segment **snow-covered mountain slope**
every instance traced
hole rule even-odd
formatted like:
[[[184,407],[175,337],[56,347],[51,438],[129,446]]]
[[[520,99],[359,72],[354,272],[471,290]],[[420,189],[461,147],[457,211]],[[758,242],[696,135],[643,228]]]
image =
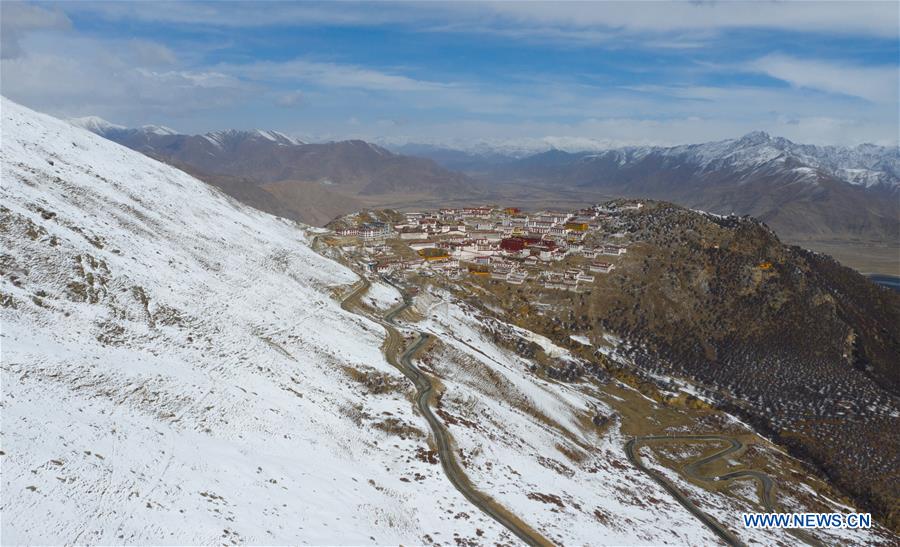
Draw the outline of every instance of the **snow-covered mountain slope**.
[[[900,151],[895,147],[884,147],[867,144],[852,147],[822,146],[798,144],[784,138],[771,136],[765,132],[757,131],[736,139],[668,148],[637,148],[625,149],[623,155],[626,162],[634,162],[653,154],[669,157],[679,158],[682,162],[699,166],[705,169],[717,169],[728,168],[738,172],[752,172],[759,169],[776,167],[797,172],[814,182],[817,175],[825,174],[851,184],[867,186],[881,185],[893,188],[900,188]]]
[[[308,245],[312,233],[293,223],[248,209],[182,172],[58,120],[2,100],[2,175],[0,237],[2,244],[2,380],[3,544],[122,543],[185,544],[238,543],[386,544],[423,542],[426,535],[448,542],[453,536],[495,542],[512,537],[476,511],[448,484],[439,467],[413,457],[427,447],[424,426],[407,398],[412,388],[382,357],[383,328],[340,309],[331,292],[356,280],[351,271],[315,253]],[[377,377],[393,389],[369,391],[365,377]],[[387,421],[408,430],[402,437],[388,432]],[[453,518],[460,511],[469,511],[469,520]]]
[[[112,123],[104,119],[97,116],[85,116],[87,117],[71,118],[66,120],[71,124],[94,133],[101,135],[108,132],[128,130],[128,128],[124,126]]]
[[[112,123],[97,116],[78,117],[66,120],[71,124],[117,142],[123,140],[151,139],[154,137],[179,136],[183,138],[188,137],[169,127],[158,125],[146,125],[138,127],[128,127]],[[230,129],[210,132],[201,136],[216,146],[235,146],[244,141],[264,140],[283,146],[305,144],[301,140],[278,131],[261,129],[245,130]]]
[[[230,129],[207,133],[202,136],[215,145],[221,148],[228,148],[238,146],[244,141],[263,140],[271,142],[281,146],[300,145],[305,144],[300,140],[277,131],[256,129],[248,131]]]

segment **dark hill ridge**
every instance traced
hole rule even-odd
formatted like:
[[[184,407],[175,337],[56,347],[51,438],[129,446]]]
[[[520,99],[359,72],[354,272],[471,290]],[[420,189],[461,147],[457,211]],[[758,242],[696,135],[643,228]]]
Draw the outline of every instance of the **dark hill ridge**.
[[[277,132],[260,130],[248,131],[229,130],[197,135],[185,135],[154,126],[132,129],[113,125],[96,118],[72,121],[106,138],[182,169],[222,189],[234,197],[262,210],[320,226],[334,217],[359,208],[361,204],[391,205],[417,198],[431,200],[463,195],[480,196],[482,191],[464,175],[442,167],[430,159],[400,155],[361,140],[308,144]]]
[[[604,335],[615,335],[627,343],[618,349],[629,355],[635,370],[652,382],[668,375],[688,379],[703,393],[820,468],[838,485],[896,529],[900,528],[900,385],[900,294],[872,282],[827,256],[786,245],[763,223],[748,217],[709,215],[665,203],[648,202],[640,211],[623,212],[625,240],[632,242],[612,273],[599,276],[593,288],[581,294],[541,288],[517,291],[500,282],[476,281],[496,296],[495,303],[484,297],[486,305],[505,308],[527,327],[577,351],[584,348],[570,340],[572,334],[587,335],[594,344],[604,344]],[[612,367],[598,352],[592,358]],[[532,308],[535,302],[551,305],[547,309]]]

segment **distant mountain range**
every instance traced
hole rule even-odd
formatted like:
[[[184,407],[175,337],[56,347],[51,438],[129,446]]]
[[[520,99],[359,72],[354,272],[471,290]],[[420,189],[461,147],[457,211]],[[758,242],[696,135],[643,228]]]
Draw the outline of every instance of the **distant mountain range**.
[[[228,130],[188,136],[157,124],[129,129],[92,116],[69,121],[97,134],[192,173],[239,200],[270,213],[322,226],[332,218],[365,207],[411,207],[498,201],[533,194],[542,199],[563,191],[570,200],[594,201],[598,195],[660,199],[711,212],[754,215],[772,227],[783,239],[834,254],[860,270],[895,273],[900,239],[900,149],[867,144],[851,147],[805,145],[757,131],[736,139],[670,147],[627,147],[577,152],[554,149],[528,155],[528,149],[484,143],[455,148],[429,144],[405,144],[389,149],[360,140],[310,144],[273,130]],[[874,263],[856,256],[862,248],[874,249]],[[571,149],[580,145],[580,141],[557,143]],[[853,245],[853,254],[841,254],[846,245]]]
[[[265,211],[313,224],[324,224],[336,216],[369,205],[385,206],[414,199],[430,200],[462,195],[480,196],[481,192],[466,175],[446,169],[430,159],[396,154],[376,145],[358,140],[322,143],[306,143],[277,131],[259,130],[226,130],[197,135],[185,135],[161,126],[129,128],[113,124],[96,117],[68,120],[73,124],[113,141],[185,170],[242,201]]]
[[[812,181],[818,172],[851,184],[895,190],[900,188],[900,148],[863,144],[854,147],[824,146],[798,144],[784,138],[772,136],[762,131],[755,131],[736,139],[670,147],[644,146],[597,148],[592,146],[590,150],[577,150],[578,141],[564,148],[551,147],[542,151],[530,152],[525,148],[485,143],[481,146],[459,148],[428,144],[409,143],[388,147],[399,153],[428,157],[450,168],[468,171],[493,171],[499,166],[512,166],[512,173],[518,166],[523,171],[538,165],[543,170],[535,176],[560,178],[557,171],[547,172],[547,168],[563,168],[571,171],[565,174],[582,183],[596,175],[590,170],[605,162],[613,162],[617,168],[627,169],[643,161],[658,158],[671,158],[667,165],[693,165],[703,171],[728,169],[752,175],[752,171],[764,165],[788,168]]]
[[[900,149],[867,144],[851,147],[803,145],[761,132],[754,132],[737,139],[672,147],[629,147],[587,152],[570,152],[554,149],[524,157],[490,147],[476,152],[442,148],[430,145],[405,145],[397,149],[431,158],[449,168],[462,169],[473,176],[496,183],[528,184],[568,190],[600,191],[615,196],[656,198],[719,213],[750,214],[766,222],[787,240],[800,241],[819,239],[855,239],[892,243],[895,250],[900,238]]]

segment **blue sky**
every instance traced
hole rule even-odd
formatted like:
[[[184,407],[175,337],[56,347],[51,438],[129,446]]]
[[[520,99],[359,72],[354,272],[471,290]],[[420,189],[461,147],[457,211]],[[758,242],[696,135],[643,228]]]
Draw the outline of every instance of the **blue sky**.
[[[536,2],[456,3],[160,3],[148,2],[2,3],[2,94],[27,105],[60,116],[97,115],[122,125],[163,124],[184,132],[261,127],[321,140],[354,137],[399,142],[471,143],[481,141],[574,147],[633,144],[673,144],[733,137],[758,128],[802,142],[845,144],[864,142],[896,144],[898,136],[898,4],[894,2],[736,2],[544,3]]]

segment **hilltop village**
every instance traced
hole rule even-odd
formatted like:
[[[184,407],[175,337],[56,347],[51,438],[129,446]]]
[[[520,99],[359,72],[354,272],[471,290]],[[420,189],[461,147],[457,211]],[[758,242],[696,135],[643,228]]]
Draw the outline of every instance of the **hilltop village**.
[[[487,206],[407,212],[383,211],[366,211],[342,217],[330,225],[335,237],[333,242],[367,271],[383,274],[398,272],[414,272],[426,277],[441,276],[456,280],[468,275],[483,276],[518,286],[528,281],[541,284],[544,288],[577,291],[594,282],[595,276],[610,273],[616,266],[615,258],[627,252],[627,240],[622,219],[622,212],[639,209],[644,205],[639,202],[618,203],[611,202],[570,212],[543,211],[526,213],[516,208]],[[575,267],[560,268],[558,263],[566,257],[580,257]],[[573,261],[566,261],[567,266],[572,266]]]

